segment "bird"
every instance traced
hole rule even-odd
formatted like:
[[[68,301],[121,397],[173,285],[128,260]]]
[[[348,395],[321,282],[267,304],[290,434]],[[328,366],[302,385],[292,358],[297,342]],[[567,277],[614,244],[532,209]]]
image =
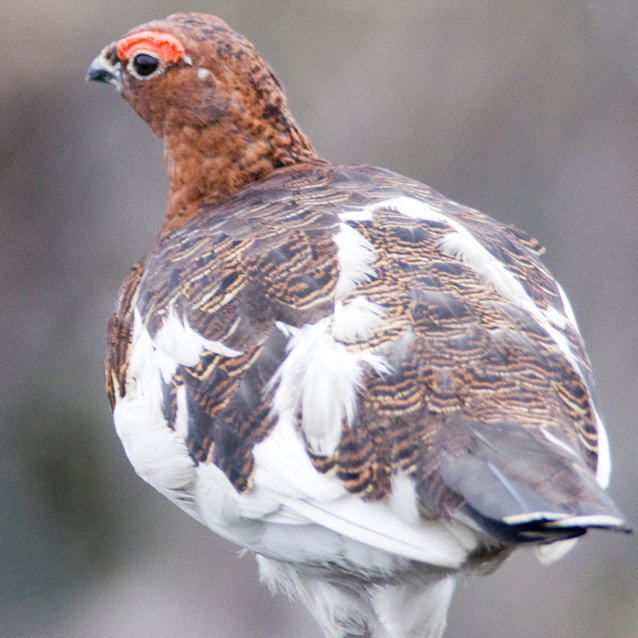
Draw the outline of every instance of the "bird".
[[[103,49],[88,68],[87,79],[111,84],[162,141],[170,185],[166,217],[150,249],[124,279],[107,331],[106,386],[117,434],[136,473],[197,521],[256,555],[262,581],[272,589],[300,598],[329,638],[441,638],[456,579],[462,574],[490,572],[519,547],[533,547],[542,563],[560,558],[589,528],[628,531],[625,520],[607,493],[610,471],[609,449],[591,366],[567,294],[541,261],[542,245],[523,231],[450,200],[416,180],[370,165],[336,165],[321,157],[292,117],[281,83],[253,45],[215,16],[186,12],[140,25]]]

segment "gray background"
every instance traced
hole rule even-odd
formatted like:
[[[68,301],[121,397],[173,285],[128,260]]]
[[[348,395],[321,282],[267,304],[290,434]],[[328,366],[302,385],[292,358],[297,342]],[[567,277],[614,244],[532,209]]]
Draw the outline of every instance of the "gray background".
[[[188,8],[216,13],[254,42],[280,75],[299,123],[324,156],[335,161],[376,163],[422,180],[455,199],[525,228],[547,245],[546,261],[572,298],[597,376],[615,460],[611,492],[633,524],[638,522],[635,409],[637,391],[638,163],[638,4],[633,0],[371,0],[174,2],[142,0],[23,2],[3,2],[0,20],[0,278],[1,294],[0,419],[0,634],[12,637],[224,638],[320,636],[304,609],[258,586],[254,561],[196,524],[135,477],[113,431],[101,380],[105,325],[120,282],[135,259],[145,251],[161,224],[167,189],[160,144],[112,89],[83,83],[85,69],[102,47],[140,22]],[[593,532],[559,564],[544,569],[524,550],[490,576],[461,581],[450,612],[448,637],[634,637],[638,635],[638,543],[636,537]]]

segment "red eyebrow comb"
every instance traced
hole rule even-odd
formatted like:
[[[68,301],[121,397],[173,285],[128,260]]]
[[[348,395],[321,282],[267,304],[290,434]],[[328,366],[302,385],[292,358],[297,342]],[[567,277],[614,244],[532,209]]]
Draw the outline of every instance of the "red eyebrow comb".
[[[182,43],[174,36],[170,34],[158,31],[154,31],[148,30],[135,33],[125,37],[118,42],[117,47],[117,55],[120,60],[127,60],[137,51],[141,49],[148,50],[156,53],[164,60],[168,62],[177,62],[185,56],[185,49]]]

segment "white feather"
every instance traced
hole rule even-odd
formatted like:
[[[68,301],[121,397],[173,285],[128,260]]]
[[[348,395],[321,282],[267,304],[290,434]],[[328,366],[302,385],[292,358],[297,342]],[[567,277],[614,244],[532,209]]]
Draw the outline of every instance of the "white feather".
[[[455,582],[452,576],[437,580],[428,586],[418,588],[411,583],[378,587],[374,593],[372,599],[375,610],[389,637],[394,638],[438,638],[442,636],[445,625],[447,611],[454,589]]]
[[[310,498],[329,501],[338,498],[347,492],[339,481],[318,472],[314,467],[306,451],[299,434],[293,424],[291,409],[281,411],[274,429],[265,440],[257,444],[253,449],[256,466],[254,481],[255,486],[271,493],[297,498]]]
[[[335,291],[336,298],[341,299],[353,291],[359,284],[369,281],[375,277],[377,273],[371,265],[377,256],[371,243],[363,235],[345,223],[341,223],[339,232],[333,238],[338,248],[337,257],[339,264],[340,272]]]
[[[134,310],[134,324],[128,373],[126,396],[115,403],[114,414],[115,427],[130,461],[138,474],[151,485],[196,518],[201,519],[194,494],[197,482],[195,465],[185,445],[185,440],[188,433],[188,412],[185,386],[177,389],[177,410],[174,431],[169,426],[162,411],[164,401],[163,384],[170,382],[178,364],[195,365],[204,349],[215,351],[226,356],[236,356],[240,354],[219,343],[204,339],[191,328],[186,320],[180,320],[172,309],[153,340],[141,319],[139,312]]]
[[[609,485],[611,474],[611,461],[609,441],[603,421],[592,403],[592,410],[597,428],[598,440],[596,480],[601,487],[605,490]]]
[[[268,531],[270,537],[266,554],[271,556],[275,546],[281,546],[283,554],[305,556],[314,552],[323,553],[325,561],[338,561],[347,554],[349,562],[356,561],[364,546],[368,546],[359,569],[391,569],[396,560],[409,558],[440,566],[459,567],[476,545],[476,539],[470,531],[459,525],[433,520],[421,520],[415,513],[416,504],[409,505],[403,502],[394,510],[385,502],[366,502],[356,495],[349,494],[337,478],[316,471],[291,420],[282,415],[271,434],[254,448],[256,467],[254,478],[254,493],[276,500],[281,506],[265,518],[271,523],[306,525],[298,538],[299,547],[294,548],[290,530],[277,529],[278,525],[271,525]],[[398,479],[394,484],[400,493],[399,500],[405,500],[411,487],[408,480]],[[314,545],[308,542],[308,535],[313,528],[324,530]],[[336,545],[333,536],[342,540]]]
[[[569,299],[563,288],[558,281],[555,281],[565,312],[567,318],[570,322],[577,332],[579,332],[579,328],[576,317]]]
[[[621,526],[625,523],[621,518],[610,515],[581,515],[564,517],[558,520],[552,522],[547,526],[560,528],[577,527],[610,527]]]
[[[436,519],[420,521],[416,524],[405,521],[391,511],[384,503],[363,501],[357,496],[348,494],[338,499],[327,502],[282,498],[282,502],[287,508],[325,528],[332,530],[343,536],[401,557],[443,567],[459,568],[467,557],[467,550],[442,522]]]
[[[403,520],[411,524],[417,524],[420,518],[416,488],[413,477],[401,472],[394,475],[391,480],[391,492],[388,501],[388,507]]]
[[[568,320],[567,316],[555,308],[550,306],[546,309],[541,309],[542,312],[544,312],[545,318],[554,326],[561,330],[565,330],[567,326]]]
[[[573,549],[579,538],[573,538],[546,544],[536,545],[535,548],[536,557],[542,565],[548,565],[560,559]]]
[[[427,203],[408,196],[400,196],[393,198],[380,201],[369,207],[373,211],[385,209],[391,209],[405,216],[413,219],[443,223],[450,225],[451,221],[450,217],[437,208]]]
[[[370,338],[374,332],[382,327],[387,313],[383,307],[370,301],[364,296],[359,296],[346,303],[337,300],[335,304],[332,327],[331,332],[336,339],[349,343]]]
[[[355,632],[347,635],[363,635],[367,628],[372,628],[375,638],[389,638],[377,631],[376,623],[365,588],[356,589],[351,587],[340,586],[295,570],[293,566],[285,563],[276,563],[261,556],[257,556],[262,581],[268,584],[272,591],[280,590],[291,595],[297,595],[311,612],[322,627],[327,638],[344,638],[348,629]]]
[[[450,225],[454,228],[454,232],[449,233],[440,240],[440,247],[443,252],[460,259],[473,270],[485,281],[490,284],[507,299],[528,310],[530,309],[530,303],[538,311],[521,284],[506,266],[485,249],[469,230],[454,220],[450,220]]]
[[[554,435],[545,428],[541,428],[542,433],[548,441],[562,449],[572,456],[578,459],[580,458],[578,453],[570,446],[565,442],[560,439]]]
[[[169,428],[159,409],[159,404],[154,404],[138,396],[128,395],[116,403],[114,411],[115,428],[129,459],[139,476],[160,492],[198,518],[193,507],[192,486],[195,475],[194,463],[189,455],[183,440],[179,435]]]
[[[368,364],[381,375],[389,370],[382,357],[364,352],[352,352],[335,340],[330,332],[331,318],[329,317],[297,329],[290,327],[286,328],[292,335],[288,344],[288,354],[271,381],[270,387],[277,387],[273,402],[274,414],[280,416],[284,414],[294,415],[300,407],[303,415],[302,427],[308,442],[315,451],[325,454],[332,454],[339,442],[343,427],[354,423],[357,393],[364,371],[363,364]]]
[[[394,210],[414,219],[440,222],[447,223],[448,217],[438,209],[425,202],[404,195],[375,202],[365,205],[359,209],[343,211],[339,214],[340,220],[345,221],[364,222],[373,220],[375,211],[386,209]]]
[[[199,362],[202,352],[207,351],[227,357],[234,357],[241,356],[241,352],[228,347],[221,342],[207,339],[192,329],[186,317],[180,318],[174,308],[170,308],[165,319],[154,340],[155,347],[167,355],[174,363],[189,366],[194,366]]]
[[[515,525],[535,521],[545,521],[546,528],[591,527],[611,527],[623,525],[623,520],[615,516],[598,514],[569,516],[562,512],[539,511],[522,514],[503,517],[503,521],[508,524]]]
[[[342,211],[344,212],[339,213],[339,217],[342,221],[347,222],[347,221],[360,222],[372,221],[374,216],[373,213],[374,211],[367,207],[356,210]]]

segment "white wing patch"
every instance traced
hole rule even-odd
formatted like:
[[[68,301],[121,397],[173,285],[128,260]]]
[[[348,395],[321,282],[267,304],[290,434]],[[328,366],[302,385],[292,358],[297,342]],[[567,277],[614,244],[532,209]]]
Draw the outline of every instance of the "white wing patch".
[[[177,364],[189,366],[194,366],[198,363],[202,353],[205,350],[227,357],[235,357],[240,356],[242,352],[229,348],[220,341],[208,340],[191,328],[186,317],[180,318],[174,308],[171,306],[162,326],[155,336],[154,344],[157,349],[165,354]]]
[[[427,521],[404,520],[402,512],[393,512],[385,503],[365,503],[359,496],[348,493],[337,478],[316,471],[290,418],[280,417],[271,435],[253,449],[256,465],[253,493],[263,498],[273,498],[281,507],[262,518],[268,525],[268,550],[262,553],[286,560],[298,559],[300,563],[313,561],[341,563],[369,573],[390,572],[406,559],[420,560],[442,566],[454,567],[462,564],[470,551],[476,547],[476,540],[469,530],[451,522],[452,529],[445,523],[437,520]]]
[[[189,455],[181,434],[170,429],[162,412],[163,397],[162,386],[163,380],[177,365],[165,352],[158,351],[136,310],[135,315],[126,396],[117,401],[113,412],[115,427],[130,461],[138,475],[193,516],[199,518],[191,494],[194,477],[194,464]]]
[[[347,493],[340,481],[320,473],[314,468],[291,418],[291,413],[288,411],[280,416],[271,434],[252,449],[256,465],[254,480],[255,487],[274,494],[283,494],[293,498],[308,498],[331,502]]]
[[[285,326],[286,333],[291,335],[287,345],[288,354],[271,381],[269,387],[277,386],[273,402],[274,413],[280,417],[287,414],[291,420],[300,406],[303,414],[303,431],[310,446],[318,453],[331,455],[337,447],[343,427],[353,423],[356,409],[356,397],[364,372],[363,364],[368,364],[380,374],[387,372],[389,367],[382,357],[370,353],[349,351],[345,345],[336,341],[331,329],[332,316],[300,328]],[[349,324],[340,320],[342,333]]]
[[[400,196],[391,199],[383,200],[368,207],[374,211],[382,209],[391,209],[407,217],[418,220],[429,221],[451,225],[451,218],[438,209],[422,201],[406,196]]]
[[[168,374],[169,379],[175,366],[174,362],[161,357],[159,361],[155,357],[156,349],[150,335],[144,326],[137,309],[134,314],[134,325],[128,374],[128,381],[135,395],[159,409],[163,401],[161,378]],[[130,394],[129,387],[126,394]]]
[[[623,519],[610,515],[578,515],[576,516],[568,516],[552,522],[548,524],[548,527],[564,528],[577,527],[621,527],[624,523]]]
[[[364,295],[353,298],[348,304],[338,300],[335,304],[332,327],[332,333],[335,338],[350,344],[355,341],[368,339],[377,330],[382,327],[387,313],[383,307],[368,300]]]
[[[177,388],[176,397],[175,433],[178,433],[185,441],[188,435],[188,427],[189,417],[186,390],[186,386],[183,385]]]
[[[377,273],[371,265],[376,257],[375,251],[371,243],[362,235],[346,223],[341,223],[339,232],[333,238],[338,248],[337,258],[340,266],[340,274],[337,283],[335,293],[337,299],[342,299],[354,290],[359,284],[369,281],[375,277]]]
[[[492,286],[507,299],[528,310],[530,309],[530,304],[537,308],[525,291],[522,285],[503,263],[486,250],[471,232],[454,220],[449,220],[450,225],[455,229],[440,240],[440,247],[443,252],[460,259],[468,266],[478,273],[481,278]]]
[[[593,400],[590,403],[594,420],[597,430],[598,437],[597,444],[597,459],[596,480],[599,485],[604,489],[608,488],[611,475],[611,459],[608,436],[602,419],[595,406]],[[561,285],[557,281],[555,282],[559,292],[566,317],[576,331],[579,332],[577,321],[568,297]]]
[[[374,217],[374,210],[366,206],[360,209],[345,211],[339,213],[339,218],[345,222],[349,221],[358,222],[372,221]]]

